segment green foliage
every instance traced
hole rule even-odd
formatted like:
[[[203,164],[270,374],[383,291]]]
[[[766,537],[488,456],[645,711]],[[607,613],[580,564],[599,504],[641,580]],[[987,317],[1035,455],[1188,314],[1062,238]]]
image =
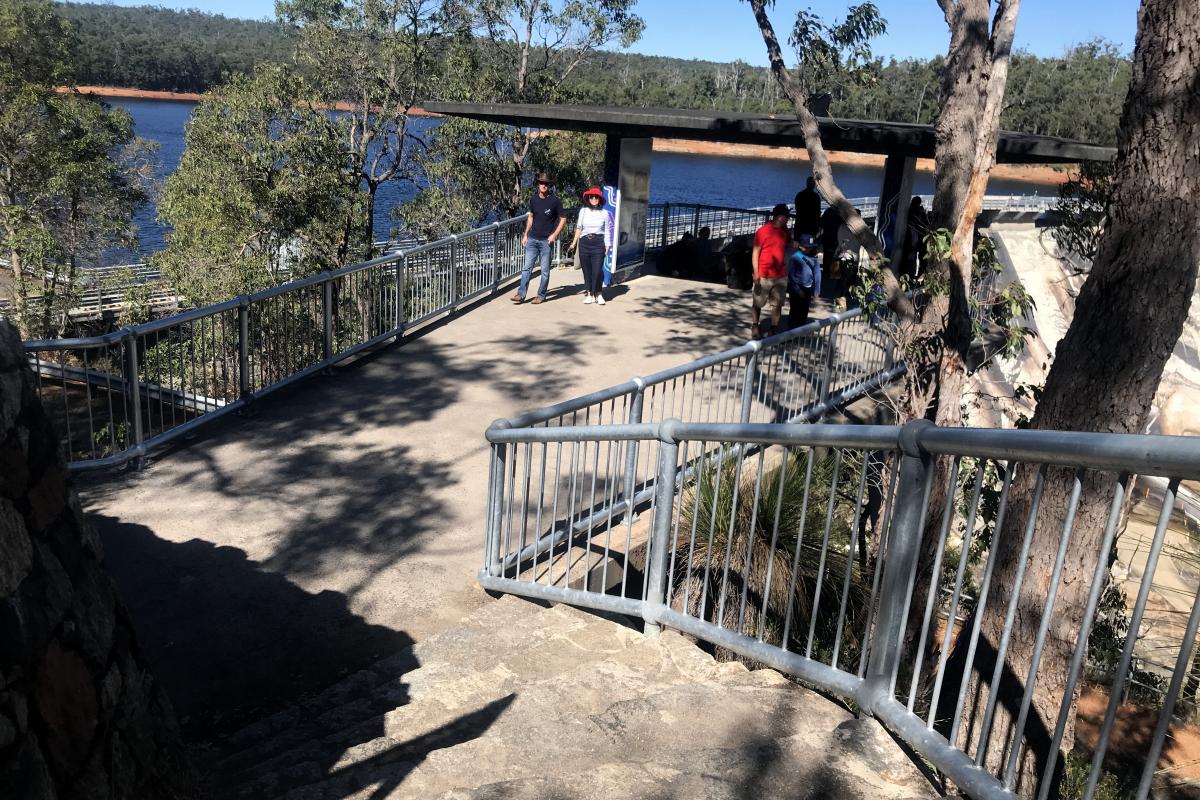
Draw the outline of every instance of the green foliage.
[[[158,207],[161,219],[172,226],[166,248],[151,260],[191,305],[214,302],[274,285],[288,279],[316,273],[344,263],[356,242],[363,207],[356,186],[345,177],[342,135],[330,115],[304,102],[309,87],[289,69],[266,65],[251,76],[238,76],[200,103],[186,129],[186,149],[177,171],[169,178]]]
[[[251,72],[256,65],[265,61],[283,62],[291,49],[290,34],[275,23],[228,18],[195,10],[176,11],[158,7],[128,7],[114,4],[58,3],[56,9],[79,34],[74,50],[80,84],[100,85],[201,93],[221,83],[228,75]]]
[[[866,2],[849,8],[845,19],[834,23],[828,23],[810,9],[803,9],[798,12],[789,41],[795,50],[796,58],[795,76],[807,91],[829,91],[834,99],[844,101],[851,88],[863,89],[876,83],[880,71],[878,63],[872,60],[870,41],[884,34],[887,28],[886,22],[873,2]]]
[[[462,24],[457,5],[436,0],[408,0],[404,2],[382,2],[372,0],[279,0],[275,7],[280,18],[296,30],[295,62],[317,99],[329,107],[345,109],[336,121],[342,133],[345,157],[343,169],[349,182],[362,188],[365,207],[360,218],[362,247],[356,255],[369,258],[376,236],[374,215],[375,197],[381,184],[415,180],[415,167],[411,154],[414,137],[410,130],[411,110],[420,98],[440,93],[442,74],[439,60],[443,38]]]
[[[864,534],[855,543],[854,518],[863,457],[847,453],[840,464],[828,450],[786,454],[780,462],[765,469],[756,495],[757,472],[751,468],[739,475],[740,459],[730,459],[717,467],[711,458],[700,471],[682,501],[673,572],[672,605],[692,615],[756,637],[761,626],[765,641],[781,644],[789,608],[793,609],[788,647],[805,649],[813,614],[813,598],[820,583],[820,603],[813,643],[813,656],[829,662],[837,635],[838,607],[849,559],[854,549],[846,616],[838,656],[840,665],[855,663],[861,651],[855,634],[862,629],[861,616],[866,613],[873,554],[861,552],[867,545]],[[821,548],[827,518],[831,520],[828,549]],[[878,464],[871,462],[868,480],[879,481]],[[750,599],[743,613],[740,606],[743,590]],[[772,552],[771,544],[778,529],[777,548]],[[766,597],[766,616],[761,615]]]
[[[629,46],[640,37],[644,22],[632,12],[634,0],[468,0],[463,6],[467,25],[447,46],[446,79],[441,88],[452,99],[470,101],[547,103],[579,101],[571,81],[594,75],[596,50],[605,45]],[[556,176],[558,193],[567,201],[575,200],[586,186],[600,183],[603,160],[602,137],[557,132],[537,136],[518,129],[465,120],[448,120],[427,136],[427,146],[418,158],[429,185],[415,200],[395,213],[408,229],[421,235],[437,235],[482,222],[493,214],[505,218],[518,214],[529,198],[534,173],[542,169]]]
[[[1075,254],[1091,261],[1097,254],[1102,226],[1113,187],[1114,162],[1093,161],[1081,163],[1079,171],[1060,187],[1059,198],[1053,210],[1055,223],[1051,229],[1053,237],[1062,252]]]
[[[133,209],[145,197],[138,169],[138,152],[129,116],[74,93],[55,91],[74,71],[67,59],[72,42],[70,29],[54,12],[49,3],[36,0],[8,0],[0,5],[0,146],[4,168],[0,172],[0,256],[14,266],[12,288],[15,321],[25,337],[60,336],[67,327],[68,312],[79,299],[83,270],[95,264],[107,248],[134,243],[130,221]]]
[[[231,19],[195,11],[175,11],[159,8],[63,3],[58,9],[78,30],[79,79],[82,83],[199,92],[212,88],[234,73],[249,73],[258,63],[287,61],[296,32],[290,25]],[[543,68],[543,59],[531,59],[531,99],[557,87],[582,103],[778,112],[791,110],[767,68],[754,68],[744,62],[723,63],[591,50],[585,68],[575,68],[563,79],[558,78],[575,45],[569,44]],[[1110,43],[1098,40],[1072,47],[1062,57],[1042,58],[1018,51],[1012,58],[1002,125],[1006,128],[1112,145],[1130,75],[1130,61]],[[872,59],[852,48],[839,47],[833,39],[815,38],[819,50],[809,63],[831,63],[832,48],[859,79],[849,80],[837,70],[814,69],[815,88],[832,92],[832,113],[841,117],[928,123],[937,117],[941,58],[900,60]],[[633,16],[633,3],[595,3],[590,1],[541,6],[537,24],[559,28],[569,18],[578,29],[594,23],[605,12],[622,33],[604,45],[624,47],[640,36],[641,24],[626,24]],[[812,25],[851,39],[858,33],[867,39],[880,22],[868,3],[859,5],[840,25],[827,26],[812,18]],[[529,2],[486,2],[490,20],[499,35]],[[495,53],[498,61],[512,63],[512,56],[499,50],[505,36],[490,37],[486,27],[475,24],[473,35],[482,39],[477,48]],[[448,12],[476,23],[484,21],[476,12],[482,3],[447,3]],[[311,17],[327,3],[306,2],[303,7]],[[453,93],[439,89],[424,96],[452,100]],[[288,9],[301,7],[289,0]]]
[[[1091,759],[1074,753],[1068,753],[1065,758],[1065,767],[1062,780],[1060,784],[1058,797],[1062,800],[1084,800],[1091,767]],[[1137,789],[1138,777],[1136,770],[1120,776],[1107,772],[1102,772],[1100,780],[1091,796],[1092,800],[1123,800],[1134,795]]]

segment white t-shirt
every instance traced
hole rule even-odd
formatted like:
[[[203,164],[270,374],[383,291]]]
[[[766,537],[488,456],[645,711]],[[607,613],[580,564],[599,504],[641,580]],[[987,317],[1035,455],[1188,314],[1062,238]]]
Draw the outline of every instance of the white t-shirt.
[[[585,207],[580,209],[577,221],[577,226],[580,237],[595,234],[600,234],[604,236],[606,249],[611,248],[612,240],[612,219],[610,213],[602,207],[598,208]]]

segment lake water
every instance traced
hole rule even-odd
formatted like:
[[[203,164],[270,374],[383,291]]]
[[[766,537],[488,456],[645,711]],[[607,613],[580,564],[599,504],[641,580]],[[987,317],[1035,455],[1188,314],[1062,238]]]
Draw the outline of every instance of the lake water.
[[[789,202],[810,174],[809,162],[655,152],[652,158],[650,202],[686,202],[737,207],[769,206],[779,202]],[[163,180],[176,169],[184,150],[184,127],[196,104],[191,102],[125,99],[112,99],[111,105],[126,109],[133,117],[136,135],[157,143],[155,175]],[[836,165],[834,174],[848,197],[878,196],[881,180],[881,168],[869,166]],[[381,236],[392,228],[391,210],[414,197],[420,188],[405,183],[393,182],[380,187],[375,215],[376,230]],[[166,228],[157,221],[153,203],[149,203],[135,215],[143,255],[163,248]],[[1052,194],[1054,186],[996,179],[989,181],[990,194]],[[932,194],[932,174],[917,172],[914,192]],[[416,119],[416,128],[419,133],[439,124],[436,119]],[[116,260],[129,260],[130,254],[121,254]]]

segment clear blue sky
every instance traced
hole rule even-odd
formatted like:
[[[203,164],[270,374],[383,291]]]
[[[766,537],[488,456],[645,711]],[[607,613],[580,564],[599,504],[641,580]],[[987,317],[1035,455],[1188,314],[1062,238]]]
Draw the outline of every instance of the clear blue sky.
[[[742,0],[640,0],[636,10],[646,21],[645,35],[631,50],[639,53],[730,62],[738,58],[757,65],[766,65],[765,52],[748,5]],[[1059,55],[1070,45],[1104,36],[1126,52],[1132,51],[1136,25],[1137,0],[1026,0],[1021,6],[1016,35],[1016,46],[1042,56]],[[890,27],[888,33],[875,43],[874,50],[880,56],[928,58],[946,51],[947,30],[935,0],[875,0]],[[161,5],[173,8],[193,8],[229,16],[256,19],[274,18],[274,0],[114,0],[123,5]],[[771,16],[781,38],[786,35],[797,10],[807,6],[829,20],[843,16],[848,0],[779,0]]]

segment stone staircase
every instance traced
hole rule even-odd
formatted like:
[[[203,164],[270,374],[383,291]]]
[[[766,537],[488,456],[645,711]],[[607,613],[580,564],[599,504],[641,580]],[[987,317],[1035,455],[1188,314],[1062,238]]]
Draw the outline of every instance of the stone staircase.
[[[484,800],[652,798],[925,798],[938,796],[920,772],[875,721],[857,719],[842,707],[770,670],[749,671],[739,663],[719,663],[687,639],[669,631],[653,639],[615,621],[564,606],[546,608],[513,596],[487,603],[457,625],[344,680],[311,699],[242,729],[206,758],[212,797],[302,800],[429,798]]]

